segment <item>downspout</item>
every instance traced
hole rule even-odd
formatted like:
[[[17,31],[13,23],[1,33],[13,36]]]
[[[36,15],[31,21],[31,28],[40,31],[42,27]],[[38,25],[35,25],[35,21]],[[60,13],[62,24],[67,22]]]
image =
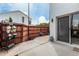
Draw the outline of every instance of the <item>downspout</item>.
[[[28,41],[29,39],[29,2],[28,4]]]

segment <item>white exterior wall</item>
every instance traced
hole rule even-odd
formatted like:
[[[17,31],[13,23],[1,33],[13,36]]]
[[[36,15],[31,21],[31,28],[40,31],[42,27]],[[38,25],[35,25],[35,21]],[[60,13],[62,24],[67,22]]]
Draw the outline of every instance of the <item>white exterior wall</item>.
[[[24,17],[24,24],[28,24],[28,17],[25,15],[19,12],[12,12],[8,13],[1,13],[0,16],[0,23],[1,21],[2,20],[9,19],[10,16],[12,18],[14,23],[22,23],[22,17]]]
[[[77,3],[52,3],[54,4],[50,4],[50,16],[49,14],[50,22],[50,36],[53,36],[56,41],[57,38],[57,25],[56,16],[58,16],[70,13],[74,12],[79,11],[79,4]],[[51,21],[52,17],[54,21],[53,20],[53,24]]]

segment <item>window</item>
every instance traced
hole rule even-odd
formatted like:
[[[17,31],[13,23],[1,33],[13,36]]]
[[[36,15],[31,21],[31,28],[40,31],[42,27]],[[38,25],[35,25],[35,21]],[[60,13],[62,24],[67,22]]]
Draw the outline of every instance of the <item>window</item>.
[[[24,23],[24,17],[22,17],[22,23]]]
[[[29,24],[31,24],[31,20],[29,20]]]

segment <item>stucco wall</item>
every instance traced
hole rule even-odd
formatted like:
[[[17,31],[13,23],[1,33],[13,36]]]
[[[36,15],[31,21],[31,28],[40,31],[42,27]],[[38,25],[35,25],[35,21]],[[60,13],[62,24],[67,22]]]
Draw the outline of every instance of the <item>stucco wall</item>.
[[[0,23],[1,21],[2,20],[9,19],[10,16],[13,20],[13,22],[18,23],[22,23],[22,17],[24,17],[24,21],[26,22],[23,23],[28,24],[28,17],[23,14],[19,12],[14,12],[12,13],[1,13],[0,16]]]
[[[49,14],[50,22],[50,36],[53,36],[56,41],[57,38],[57,25],[56,16],[58,16],[70,13],[74,12],[79,11],[79,4],[77,3],[53,3],[51,4],[50,5],[50,16]],[[53,20],[53,24],[51,21],[52,17],[54,21]]]

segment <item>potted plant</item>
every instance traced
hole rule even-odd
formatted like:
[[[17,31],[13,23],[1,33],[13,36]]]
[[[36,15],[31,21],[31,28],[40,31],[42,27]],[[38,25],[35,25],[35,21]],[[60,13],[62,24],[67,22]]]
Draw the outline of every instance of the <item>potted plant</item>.
[[[13,25],[13,22],[12,24],[13,20],[10,16],[9,18],[9,24],[12,25]]]

